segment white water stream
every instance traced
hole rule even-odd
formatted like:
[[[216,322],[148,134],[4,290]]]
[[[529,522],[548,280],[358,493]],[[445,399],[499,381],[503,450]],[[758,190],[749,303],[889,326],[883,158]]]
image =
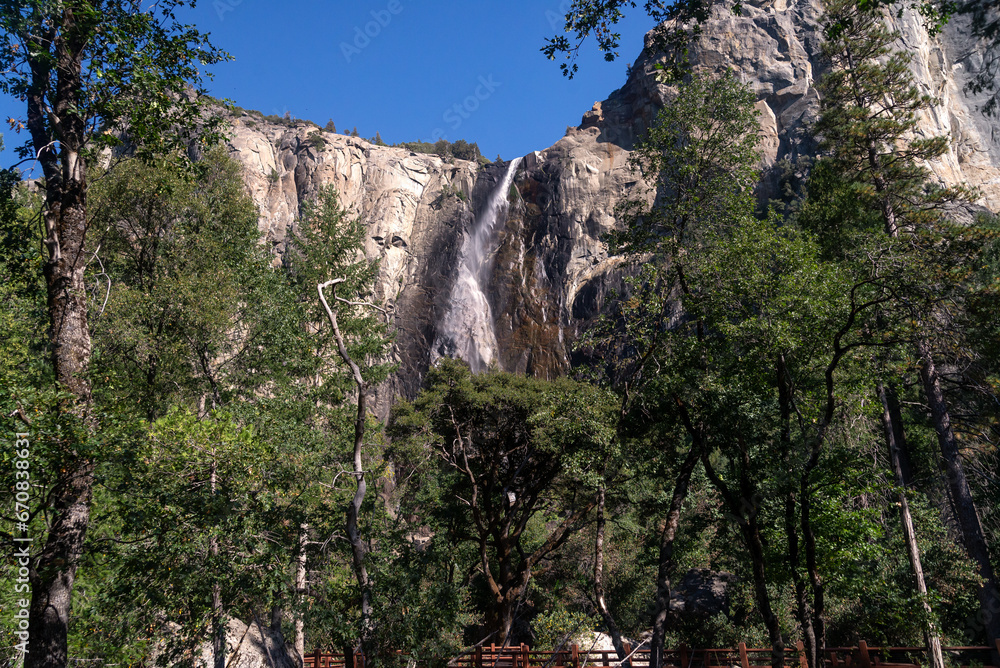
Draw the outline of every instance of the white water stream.
[[[485,208],[478,216],[470,230],[464,235],[459,255],[458,275],[451,294],[449,309],[439,325],[437,337],[431,352],[431,363],[444,356],[461,358],[467,362],[475,374],[486,368],[497,358],[497,344],[494,327],[494,319],[485,291],[489,277],[496,225],[508,206],[508,193],[521,159],[517,158],[511,161],[503,178],[490,195]]]

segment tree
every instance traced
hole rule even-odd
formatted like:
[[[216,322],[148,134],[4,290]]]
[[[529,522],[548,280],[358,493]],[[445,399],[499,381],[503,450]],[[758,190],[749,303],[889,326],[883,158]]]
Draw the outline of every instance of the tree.
[[[176,22],[172,11],[180,2],[169,0],[151,11],[115,2],[34,2],[6,4],[0,12],[2,29],[0,91],[26,101],[26,127],[31,137],[25,150],[39,162],[45,182],[45,201],[42,212],[48,256],[45,266],[53,366],[57,384],[71,395],[63,410],[83,419],[91,432],[97,427],[91,414],[90,343],[85,272],[90,261],[86,246],[88,229],[87,170],[100,148],[122,144],[122,135],[145,151],[158,151],[183,143],[183,129],[194,130],[201,106],[188,97],[187,85],[201,80],[200,68],[224,58],[201,34]],[[32,562],[32,603],[29,621],[31,641],[26,664],[32,668],[66,665],[66,637],[75,572],[89,523],[94,467],[98,454],[80,443],[75,459],[68,462],[52,496],[53,519],[41,551]]]
[[[279,631],[284,610],[294,615],[297,647],[303,648],[304,582],[307,555],[316,558],[315,535],[335,533],[337,524],[328,519],[343,495],[334,491],[323,471],[343,467],[342,446],[351,427],[348,394],[352,380],[333,359],[334,335],[316,325],[322,312],[315,298],[315,277],[335,272],[346,279],[341,289],[353,301],[340,318],[354,355],[379,357],[384,353],[385,328],[353,304],[368,297],[377,269],[358,255],[364,227],[340,208],[330,188],[306,205],[286,248],[287,267],[273,267],[273,256],[258,243],[257,212],[245,192],[238,164],[214,149],[193,167],[194,177],[164,164],[152,166],[131,160],[95,186],[96,228],[104,231],[99,243],[110,255],[104,267],[115,288],[95,329],[96,369],[116,380],[98,399],[115,405],[134,407],[154,436],[126,452],[104,479],[113,497],[102,520],[126,543],[110,551],[116,591],[135,591],[142,603],[137,614],[111,632],[122,643],[144,640],[164,615],[183,626],[179,649],[201,642],[210,628],[216,662],[224,661],[226,617],[271,612],[271,627]],[[386,377],[387,365],[364,369],[375,383]],[[172,451],[167,445],[172,438],[180,442]],[[207,559],[215,564],[214,570],[202,567]]]
[[[442,507],[427,510],[452,516],[448,539],[457,542],[471,542],[475,547],[487,591],[486,629],[489,636],[505,644],[511,642],[516,612],[532,576],[584,523],[595,506],[595,475],[614,436],[614,406],[607,394],[593,387],[564,379],[551,382],[499,373],[474,374],[460,361],[444,360],[428,374],[428,387],[412,402],[397,405],[391,429],[392,438],[414,442],[417,448],[432,448],[441,463]]]
[[[134,618],[124,617],[116,631],[130,636],[129,645],[141,641],[154,617],[181,606],[188,614],[175,620],[184,627],[184,640],[197,644],[208,626],[217,663],[224,661],[226,615],[245,604],[242,595],[257,603],[275,582],[257,572],[247,581],[248,572],[275,554],[259,548],[282,544],[276,538],[248,547],[245,535],[265,525],[261,489],[266,478],[245,474],[247,485],[232,482],[239,477],[227,464],[274,475],[276,443],[251,438],[255,415],[245,404],[256,404],[260,391],[269,394],[268,407],[276,403],[282,387],[316,368],[302,359],[303,336],[295,330],[302,312],[282,272],[272,268],[270,255],[258,243],[257,210],[245,193],[238,164],[216,148],[185,171],[164,160],[152,165],[136,159],[126,161],[92,187],[94,245],[106,254],[101,268],[110,288],[93,326],[94,370],[112,381],[99,388],[94,405],[141,421],[135,431],[149,431],[160,447],[143,451],[142,440],[113,458],[109,450],[98,467],[104,486],[112,492],[96,515],[130,543],[110,550],[119,586],[131,585],[137,596],[159,588]],[[232,523],[227,510],[239,505],[244,523]],[[207,618],[193,598],[213,601]],[[206,560],[216,565],[201,575],[192,572]],[[255,466],[245,464],[252,451],[262,458]],[[188,571],[184,587],[174,581]],[[236,583],[261,585],[233,590]],[[179,442],[173,452],[167,444],[171,438]],[[246,454],[233,454],[245,445]]]
[[[327,123],[324,127],[325,131],[333,133],[336,133],[336,127],[332,119],[329,119]]]
[[[612,376],[624,390],[623,415],[637,429],[654,435],[672,460],[672,494],[660,539],[652,652],[652,663],[661,662],[678,520],[693,472],[699,461],[746,548],[756,605],[772,644],[772,665],[782,665],[785,644],[776,603],[768,586],[790,578],[795,598],[795,610],[811,665],[819,665],[825,640],[825,590],[821,544],[826,533],[834,530],[822,513],[831,447],[843,458],[844,414],[867,374],[860,351],[871,345],[874,313],[892,294],[862,268],[848,272],[821,257],[821,248],[809,234],[783,224],[773,212],[759,220],[755,210],[757,124],[753,93],[724,73],[718,76],[692,75],[636,151],[638,167],[655,192],[630,201],[622,210],[628,226],[612,235],[613,245],[645,263],[605,334]],[[786,550],[775,552],[766,539],[770,522],[778,522]]]
[[[622,414],[643,413],[643,388],[656,378],[647,376],[646,367],[657,368],[671,324],[677,317],[677,297],[688,293],[687,262],[698,251],[704,234],[714,226],[747,212],[748,198],[756,178],[757,121],[751,92],[737,85],[730,72],[717,77],[697,76],[679,87],[677,97],[661,110],[645,138],[638,145],[631,164],[646,180],[649,190],[625,202],[617,212],[626,225],[610,235],[611,248],[645,264],[652,253],[655,261],[633,284],[641,294],[626,301],[621,313],[624,321],[611,320],[602,345],[623,351],[607,357],[613,382],[623,390]],[[696,441],[685,453],[663,447],[677,457],[672,495],[660,541],[651,655],[654,667],[661,663],[674,562],[673,548],[682,506],[687,496],[691,476],[702,454]]]
[[[359,523],[367,491],[366,469],[363,459],[369,417],[367,403],[370,386],[387,377],[390,367],[378,360],[385,356],[388,344],[385,327],[377,323],[372,311],[386,312],[370,301],[378,264],[357,257],[365,232],[360,219],[352,218],[340,207],[335,189],[331,187],[320,192],[317,201],[305,207],[290,254],[292,274],[300,288],[311,286],[317,291],[321,310],[313,304],[309,309],[314,321],[327,320],[330,324],[330,331],[321,330],[320,339],[326,343],[316,349],[317,358],[322,361],[321,369],[329,368],[329,348],[333,346],[347,373],[336,386],[347,396],[342,384],[345,380],[354,386],[355,396],[351,465],[356,486],[354,495],[347,505],[345,527],[350,545],[352,565],[356,580],[361,612],[359,635],[360,646],[369,656],[374,628],[372,596],[373,584],[368,572],[367,556],[368,544],[362,537]],[[331,299],[327,300],[326,289],[330,289]]]
[[[962,462],[936,358],[933,335],[950,319],[945,295],[956,299],[953,280],[943,280],[947,269],[925,271],[925,267],[962,265],[960,235],[944,222],[943,207],[970,198],[971,193],[965,188],[944,188],[930,184],[923,162],[940,156],[947,148],[946,137],[912,138],[917,113],[931,104],[930,98],[920,93],[913,82],[906,55],[889,50],[895,35],[884,28],[880,12],[863,10],[844,0],[827,3],[827,42],[823,50],[835,68],[819,85],[824,96],[816,129],[829,153],[832,166],[844,181],[854,185],[859,199],[879,212],[883,235],[867,229],[860,242],[878,248],[879,254],[900,253],[905,263],[894,306],[911,319],[919,322],[924,331],[909,333],[944,464],[948,485],[965,546],[982,579],[978,594],[989,640],[1000,637],[1000,593],[982,526]],[[928,633],[929,651],[935,656],[935,632],[932,626]],[[949,248],[949,253],[937,252],[937,247]],[[887,421],[887,435],[894,430]]]
[[[551,60],[555,60],[558,54],[566,60],[559,66],[565,76],[572,79],[578,70],[578,65],[574,62],[583,44],[589,36],[593,35],[606,61],[614,61],[618,56],[620,34],[613,32],[614,27],[624,16],[626,11],[636,7],[636,0],[574,0],[566,11],[564,32],[574,34],[574,42],[562,34],[546,39],[546,45],[540,50]],[[711,3],[704,0],[684,0],[665,6],[662,2],[646,0],[644,8],[654,24],[654,49],[675,55],[674,60],[668,67],[671,74],[679,81],[681,72],[686,68],[687,45],[692,37],[700,32],[700,24],[709,18]],[[739,13],[740,2],[732,2],[733,13]]]

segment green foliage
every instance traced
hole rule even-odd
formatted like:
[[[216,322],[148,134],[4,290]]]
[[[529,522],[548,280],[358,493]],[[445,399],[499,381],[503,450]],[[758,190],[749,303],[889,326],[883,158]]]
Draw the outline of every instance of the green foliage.
[[[14,170],[0,171],[0,387],[8,391],[15,386],[29,384],[45,372],[43,359],[48,358],[47,341],[44,336],[47,324],[44,283],[42,279],[42,256],[37,215],[39,210],[38,199],[18,183],[19,175]]]
[[[403,142],[391,145],[394,147],[403,148],[417,153],[434,154],[446,159],[453,158],[474,161],[480,161],[482,157],[477,143],[470,143],[462,139],[457,140],[452,144],[443,138],[434,143],[418,141],[414,142]]]
[[[550,611],[537,614],[532,620],[531,626],[535,641],[534,647],[551,651],[565,649],[565,645],[572,643],[573,639],[594,631],[594,621],[584,614],[571,612],[560,606],[555,608]]]
[[[695,236],[712,227],[715,220],[725,221],[740,211],[746,211],[758,176],[756,167],[759,126],[753,91],[737,82],[734,73],[727,71],[717,76],[698,76],[679,87],[677,97],[658,113],[655,123],[637,146],[630,165],[647,180],[648,195],[656,197],[651,206],[641,197],[630,198],[616,213],[628,222],[626,229],[611,234],[609,239],[615,251],[632,255],[655,251],[662,257],[668,256],[679,246],[686,244],[689,235]]]
[[[272,373],[281,373],[280,352],[270,346],[281,345],[283,332],[273,327],[274,309],[282,309],[281,276],[270,268],[270,261],[257,242],[257,211],[243,190],[238,166],[219,152],[213,152],[198,166],[195,180],[168,168],[143,165],[137,161],[123,164],[113,176],[95,184],[92,200],[98,213],[94,221],[105,233],[94,241],[104,259],[104,270],[113,286],[105,310],[94,320],[95,368],[108,379],[94,391],[152,418],[164,414],[169,406],[188,405],[206,396],[210,405],[220,406],[239,392],[251,392],[272,381]]]
[[[614,61],[619,55],[620,34],[613,31],[615,26],[624,16],[626,11],[636,7],[635,0],[574,0],[565,11],[564,33],[573,34],[573,41],[562,34],[548,39],[541,50],[550,61],[561,55],[566,61],[559,64],[563,74],[572,80],[578,70],[575,59],[585,40],[592,35],[606,62]],[[647,1],[644,7],[653,27],[654,50],[672,57],[663,68],[676,80],[680,80],[688,68],[686,57],[689,41],[701,31],[700,24],[709,18],[711,3],[701,0],[684,0],[668,4]],[[741,3],[736,0],[730,4],[734,14],[740,14]]]
[[[326,322],[326,315],[318,300],[316,289],[318,284],[336,278],[346,278],[345,282],[337,286],[338,297],[353,303],[340,305],[338,315],[339,326],[348,342],[348,351],[354,360],[372,362],[361,366],[367,383],[378,383],[391,372],[391,365],[379,362],[388,344],[387,327],[371,304],[375,303],[374,284],[379,271],[377,263],[366,259],[362,252],[365,236],[365,227],[361,220],[341,207],[336,190],[332,186],[320,190],[315,201],[305,203],[285,255],[291,280],[301,298],[306,300],[306,312],[311,322]],[[332,333],[325,327],[320,332],[318,354],[329,365],[340,366],[339,358],[335,357]],[[336,386],[338,392],[349,393],[350,381],[344,376],[345,384],[331,383],[331,390]],[[320,372],[333,378],[337,374]]]
[[[500,373],[473,375],[463,362],[444,359],[428,373],[428,386],[413,402],[396,405],[390,430],[398,473],[409,479],[419,476],[422,483],[403,492],[401,513],[434,519],[434,530],[449,543],[480,545],[486,551],[476,599],[486,619],[487,629],[506,637],[517,603],[540,560],[556,552],[581,526],[593,502],[593,493],[610,462],[615,460],[615,402],[611,396],[597,388],[568,380],[546,381]],[[428,466],[430,456],[437,465]]]
[[[57,123],[57,116],[40,114],[38,129],[53,139],[67,141],[89,156],[103,149],[123,146],[124,134],[143,156],[170,155],[194,141],[209,143],[218,138],[220,120],[201,116],[202,107],[210,101],[189,95],[189,86],[199,86],[205,74],[204,68],[230,58],[226,53],[211,45],[206,36],[176,20],[175,9],[188,3],[181,0],[167,0],[148,10],[132,4],[103,3],[67,10],[60,5],[39,1],[4,5],[0,13],[0,71],[0,91],[21,100],[34,94],[45,108],[63,109],[65,104],[73,104],[72,123]],[[76,56],[87,67],[72,100],[65,98],[67,79],[49,75],[42,81],[34,81],[29,58],[44,68],[55,68],[60,54],[54,52],[55,34],[70,25],[81,51]],[[18,149],[23,157],[34,156],[35,150],[26,145]],[[62,11],[72,11],[73,21],[65,23],[62,19]]]
[[[308,134],[307,139],[308,144],[315,148],[319,152],[323,152],[326,146],[326,141],[323,137],[321,132],[317,131],[313,131]]]

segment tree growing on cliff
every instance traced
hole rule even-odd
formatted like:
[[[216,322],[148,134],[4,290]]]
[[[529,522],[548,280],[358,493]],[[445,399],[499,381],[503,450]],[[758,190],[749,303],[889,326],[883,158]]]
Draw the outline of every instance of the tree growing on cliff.
[[[201,80],[201,67],[220,61],[224,56],[196,31],[175,21],[173,9],[183,2],[168,0],[147,11],[133,3],[71,1],[56,3],[37,1],[4,4],[0,12],[0,90],[26,102],[25,126],[31,138],[22,152],[38,161],[44,178],[45,198],[42,211],[48,257],[44,267],[48,295],[52,364],[56,383],[68,396],[61,409],[80,420],[92,435],[98,427],[92,413],[91,344],[89,331],[86,274],[94,250],[88,248],[87,172],[100,148],[121,144],[123,132],[140,151],[161,152],[184,143],[183,131],[200,123],[199,105],[189,97],[187,87]],[[67,635],[74,579],[89,524],[95,462],[101,457],[93,442],[66,444],[67,457],[50,499],[53,516],[40,551],[33,556],[31,569],[32,599],[29,618],[30,643],[25,664],[31,668],[63,668],[67,659]]]

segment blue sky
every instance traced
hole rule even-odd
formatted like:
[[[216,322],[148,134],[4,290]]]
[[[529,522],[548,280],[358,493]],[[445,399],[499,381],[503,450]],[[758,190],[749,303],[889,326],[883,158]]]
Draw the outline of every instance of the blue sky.
[[[209,93],[266,114],[290,114],[324,124],[331,118],[341,133],[356,128],[363,137],[373,137],[377,130],[387,143],[440,137],[478,142],[484,156],[510,158],[550,146],[594,104],[624,83],[627,67],[640,53],[643,35],[652,25],[639,6],[621,25],[622,46],[620,59],[606,64],[591,41],[582,50],[579,75],[570,81],[539,51],[547,37],[560,32],[567,0],[359,0],[348,2],[309,0],[292,3],[257,0],[200,0],[196,8],[179,13],[180,18],[211,34],[213,43],[230,52],[235,61],[215,66]],[[19,103],[0,98],[0,118],[25,116]],[[0,158],[5,165],[15,162],[10,147],[27,139],[4,131],[6,148]]]

